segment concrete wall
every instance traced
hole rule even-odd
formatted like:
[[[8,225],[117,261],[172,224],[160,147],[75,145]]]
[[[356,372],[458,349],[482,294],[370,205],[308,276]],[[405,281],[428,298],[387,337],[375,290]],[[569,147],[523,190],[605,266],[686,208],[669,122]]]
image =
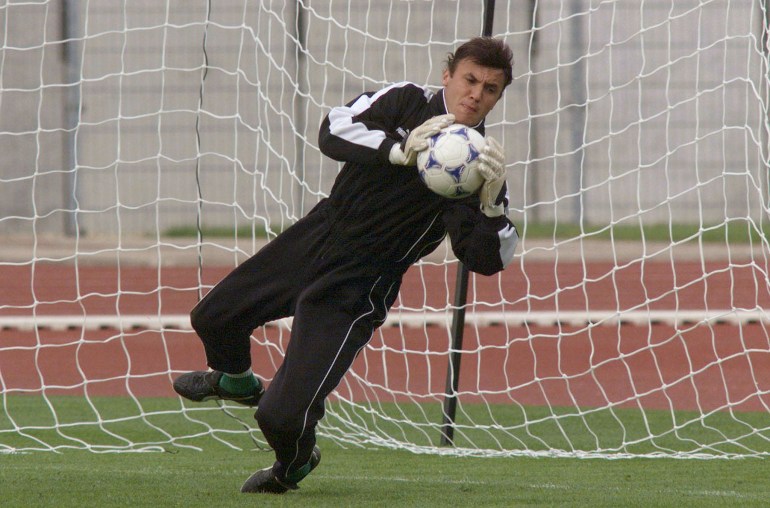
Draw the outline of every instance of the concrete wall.
[[[481,0],[303,1],[300,32],[295,24],[297,7],[293,1],[235,1],[197,2],[134,0],[80,2],[80,35],[70,42],[78,49],[77,87],[83,104],[74,130],[67,131],[65,71],[62,37],[63,0],[37,3],[4,3],[0,14],[0,233],[59,233],[73,219],[81,232],[161,235],[174,226],[244,226],[277,230],[306,213],[330,188],[339,166],[319,155],[316,130],[327,110],[363,92],[402,80],[437,85],[446,55],[465,39],[482,31]],[[763,16],[756,1],[636,1],[539,0],[534,33],[529,1],[497,1],[494,33],[507,39],[516,54],[515,80],[489,119],[490,133],[505,143],[516,221],[581,221],[592,224],[681,222],[719,224],[731,218],[761,218],[766,211],[767,125],[767,62],[761,42]],[[67,163],[68,134],[75,135],[75,168]],[[74,185],[76,214],[70,211],[69,186]]]

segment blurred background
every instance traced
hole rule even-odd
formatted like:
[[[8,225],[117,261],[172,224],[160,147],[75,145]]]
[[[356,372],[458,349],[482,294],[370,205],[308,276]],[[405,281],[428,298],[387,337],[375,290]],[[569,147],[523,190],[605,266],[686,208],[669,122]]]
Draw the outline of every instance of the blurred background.
[[[65,235],[83,237],[161,237],[180,228],[226,231],[257,236],[277,232],[300,217],[328,192],[340,166],[322,156],[317,147],[317,129],[326,112],[361,93],[403,80],[438,86],[446,56],[465,40],[482,32],[482,0],[256,1],[44,0],[0,3],[0,235]],[[575,225],[583,236],[624,226],[641,230],[658,225],[688,224],[707,229],[733,224],[761,231],[766,223],[768,158],[766,16],[764,2],[676,0],[616,1],[580,0],[496,1],[494,34],[510,43],[515,55],[514,81],[488,121],[488,132],[505,142],[512,199],[512,217],[522,231],[542,224],[553,235],[561,225]]]

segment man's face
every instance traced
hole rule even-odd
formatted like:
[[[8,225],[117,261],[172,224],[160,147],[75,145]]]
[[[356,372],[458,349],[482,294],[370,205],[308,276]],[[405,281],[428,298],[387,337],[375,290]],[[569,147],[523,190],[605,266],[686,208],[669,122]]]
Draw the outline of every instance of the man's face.
[[[504,88],[505,78],[503,70],[481,66],[469,59],[463,59],[457,63],[454,73],[450,74],[448,69],[444,70],[442,82],[444,87],[444,95],[448,112],[454,114],[457,122],[469,126],[475,126],[491,111],[501,96]]]

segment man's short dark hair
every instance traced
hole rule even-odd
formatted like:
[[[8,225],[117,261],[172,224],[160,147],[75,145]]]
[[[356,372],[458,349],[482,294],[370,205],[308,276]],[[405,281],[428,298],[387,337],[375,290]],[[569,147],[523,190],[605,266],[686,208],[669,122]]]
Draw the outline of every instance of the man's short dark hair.
[[[449,53],[446,63],[447,69],[451,75],[453,75],[458,63],[463,60],[468,59],[481,66],[503,70],[505,79],[504,88],[508,86],[512,81],[513,52],[503,40],[490,37],[476,37],[464,43],[453,53]]]

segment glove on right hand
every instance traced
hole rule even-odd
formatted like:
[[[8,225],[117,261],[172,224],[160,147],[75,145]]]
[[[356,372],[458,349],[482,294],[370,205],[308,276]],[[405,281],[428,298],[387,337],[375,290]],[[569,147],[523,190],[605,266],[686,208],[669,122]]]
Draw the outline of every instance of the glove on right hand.
[[[418,152],[425,150],[428,146],[428,139],[443,129],[455,123],[455,116],[451,113],[430,118],[411,132],[403,144],[394,144],[389,155],[389,159],[392,164],[411,166],[415,166]]]

